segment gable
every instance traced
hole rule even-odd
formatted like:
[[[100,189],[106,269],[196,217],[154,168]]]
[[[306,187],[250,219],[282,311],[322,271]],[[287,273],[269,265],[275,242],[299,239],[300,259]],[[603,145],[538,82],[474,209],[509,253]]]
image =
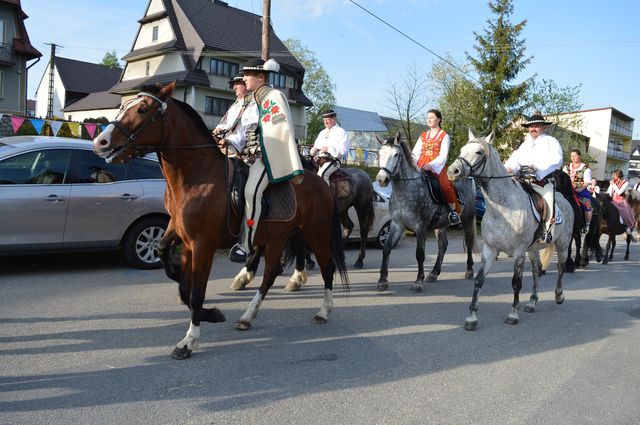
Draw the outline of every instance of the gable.
[[[110,68],[103,65],[74,60],[61,57],[55,57],[55,66],[64,86],[65,90],[80,93],[93,93],[107,90],[117,83],[123,70]]]

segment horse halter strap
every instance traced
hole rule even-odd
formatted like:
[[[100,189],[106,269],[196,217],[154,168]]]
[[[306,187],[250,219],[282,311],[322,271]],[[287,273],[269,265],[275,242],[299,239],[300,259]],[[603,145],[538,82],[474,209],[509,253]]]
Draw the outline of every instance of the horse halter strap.
[[[111,121],[110,123],[124,134],[127,138],[126,142],[123,146],[125,147],[131,145],[137,152],[139,147],[143,146],[148,151],[152,151],[158,148],[160,146],[135,145],[135,138],[149,125],[155,121],[158,115],[166,116],[164,114],[167,108],[167,101],[164,101],[157,97],[147,92],[141,92],[137,94],[137,98],[144,97],[148,97],[152,99],[160,105],[148,120],[135,131],[131,131],[118,120]],[[164,138],[164,124],[162,127],[162,135],[160,139],[161,143]]]

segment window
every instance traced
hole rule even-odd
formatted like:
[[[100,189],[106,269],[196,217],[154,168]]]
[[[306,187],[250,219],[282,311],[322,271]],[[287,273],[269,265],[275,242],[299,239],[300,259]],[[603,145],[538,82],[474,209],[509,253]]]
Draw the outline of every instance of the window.
[[[5,43],[5,21],[4,19],[0,19],[0,43]]]
[[[239,70],[239,64],[225,61],[217,59],[211,58],[209,64],[209,73],[212,74],[227,77],[232,77],[238,74]]]
[[[148,60],[145,65],[145,76],[149,76],[150,74],[150,63]]]
[[[140,158],[133,158],[129,164],[134,178],[139,180],[154,179],[164,179],[162,171],[158,162],[152,160]]]
[[[0,97],[1,99],[4,95],[4,71],[2,70],[0,70]]]
[[[0,162],[0,184],[59,184],[66,183],[65,178],[70,161],[72,151],[68,150],[42,150],[22,154],[12,157]]]
[[[79,150],[77,158],[77,168],[72,179],[72,183],[110,183],[118,181],[126,180],[127,174],[127,166],[123,164],[111,164],[107,163],[101,158],[91,151],[85,150]]]
[[[205,99],[205,114],[208,115],[223,116],[229,108],[233,102],[232,100],[221,98],[206,96]]]
[[[271,72],[270,74],[269,72],[269,84],[273,87],[281,88],[285,88],[286,86],[286,77],[284,74],[276,73]]]
[[[154,26],[152,29],[152,41],[154,42],[158,40],[158,36],[159,28],[158,26]]]

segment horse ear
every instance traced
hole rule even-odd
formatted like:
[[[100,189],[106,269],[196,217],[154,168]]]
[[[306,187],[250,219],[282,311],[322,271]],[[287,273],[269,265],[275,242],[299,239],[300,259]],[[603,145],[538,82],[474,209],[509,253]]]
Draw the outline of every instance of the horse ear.
[[[159,94],[161,99],[165,100],[169,97],[170,97],[176,85],[176,80],[174,80],[162,88]]]
[[[475,140],[476,138],[472,131],[470,127],[469,128],[468,130],[469,134],[468,133],[469,140]]]
[[[394,143],[399,144],[401,141],[401,133],[398,131],[395,136]]]
[[[383,145],[384,143],[377,134],[375,136],[377,140],[380,145]]]
[[[495,136],[495,131],[492,131],[485,139],[488,144],[492,144],[493,140]]]

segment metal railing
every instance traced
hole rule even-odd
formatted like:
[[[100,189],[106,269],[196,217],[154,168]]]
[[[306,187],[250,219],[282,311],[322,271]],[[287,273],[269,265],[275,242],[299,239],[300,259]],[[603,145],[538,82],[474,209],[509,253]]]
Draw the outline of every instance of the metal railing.
[[[15,62],[13,49],[11,44],[1,43],[0,44],[0,61],[5,62]]]
[[[625,152],[618,150],[617,150],[610,147],[607,150],[607,156],[614,158],[615,158],[628,161],[630,158],[630,153]]]

